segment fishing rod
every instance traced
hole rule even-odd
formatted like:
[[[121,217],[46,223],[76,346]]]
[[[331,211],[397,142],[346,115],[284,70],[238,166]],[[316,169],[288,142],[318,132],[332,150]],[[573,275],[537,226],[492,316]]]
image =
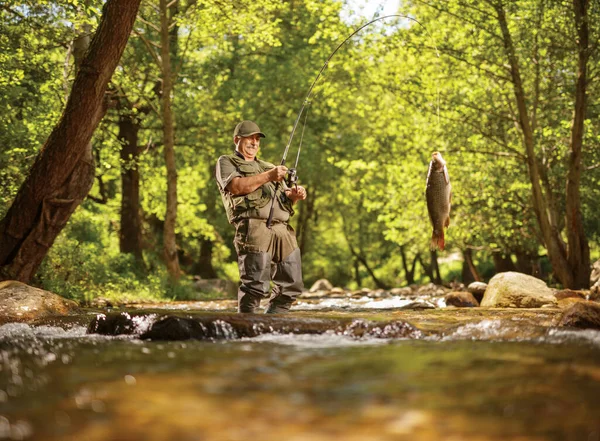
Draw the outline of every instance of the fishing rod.
[[[309,100],[315,86],[324,71],[333,57],[342,46],[356,34],[366,27],[378,21],[394,17],[404,18],[415,22],[421,26],[429,36],[433,39],[423,24],[412,17],[400,14],[393,14],[377,18],[363,25],[354,31],[338,45],[332,53],[328,57],[316,76],[309,89],[294,123],[289,139],[284,151],[280,165],[284,165],[296,130],[301,117],[305,109],[310,102]],[[275,189],[271,201],[271,205],[269,215],[266,224],[268,228],[271,228],[274,211],[274,205],[277,192],[279,190],[280,182],[276,182]],[[300,143],[295,165],[290,171],[287,181],[296,185],[298,180],[297,171],[297,166],[300,153],[301,143]],[[303,136],[306,125],[306,114],[301,140],[302,141]],[[434,46],[439,59],[439,53],[434,42]],[[438,114],[439,112],[439,95],[438,97]]]

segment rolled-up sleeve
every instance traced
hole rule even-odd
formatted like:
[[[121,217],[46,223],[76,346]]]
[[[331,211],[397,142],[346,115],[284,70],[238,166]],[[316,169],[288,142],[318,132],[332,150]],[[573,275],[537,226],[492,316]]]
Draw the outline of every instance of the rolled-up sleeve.
[[[243,177],[236,168],[231,160],[225,156],[221,156],[218,160],[216,165],[215,176],[218,184],[220,188],[224,191],[229,183],[236,177]]]

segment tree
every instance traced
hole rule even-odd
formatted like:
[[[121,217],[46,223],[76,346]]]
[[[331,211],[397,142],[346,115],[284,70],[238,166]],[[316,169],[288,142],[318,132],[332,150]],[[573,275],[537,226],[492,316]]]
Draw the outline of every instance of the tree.
[[[0,279],[14,279],[26,282],[31,279],[48,250],[72,213],[89,191],[93,178],[93,165],[91,157],[85,157],[86,147],[105,112],[104,97],[108,83],[125,47],[136,16],[140,1],[110,0],[105,4],[103,16],[74,82],[70,96],[62,116],[38,155],[24,183],[19,190],[13,203],[0,224]]]

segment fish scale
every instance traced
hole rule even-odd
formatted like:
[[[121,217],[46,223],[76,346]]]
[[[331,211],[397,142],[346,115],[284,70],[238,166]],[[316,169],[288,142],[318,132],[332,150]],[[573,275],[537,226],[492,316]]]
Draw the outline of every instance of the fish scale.
[[[445,245],[444,228],[449,226],[450,219],[451,193],[451,186],[446,163],[439,152],[434,152],[430,164],[426,184],[426,197],[428,212],[433,229],[430,247],[433,250],[438,249],[443,250]]]

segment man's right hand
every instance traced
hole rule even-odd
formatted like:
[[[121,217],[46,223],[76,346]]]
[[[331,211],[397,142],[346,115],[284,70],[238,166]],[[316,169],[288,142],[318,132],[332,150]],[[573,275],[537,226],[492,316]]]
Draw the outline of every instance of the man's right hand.
[[[285,177],[287,173],[288,170],[286,166],[280,165],[268,171],[269,173],[269,180],[274,182],[278,182],[282,181]]]

